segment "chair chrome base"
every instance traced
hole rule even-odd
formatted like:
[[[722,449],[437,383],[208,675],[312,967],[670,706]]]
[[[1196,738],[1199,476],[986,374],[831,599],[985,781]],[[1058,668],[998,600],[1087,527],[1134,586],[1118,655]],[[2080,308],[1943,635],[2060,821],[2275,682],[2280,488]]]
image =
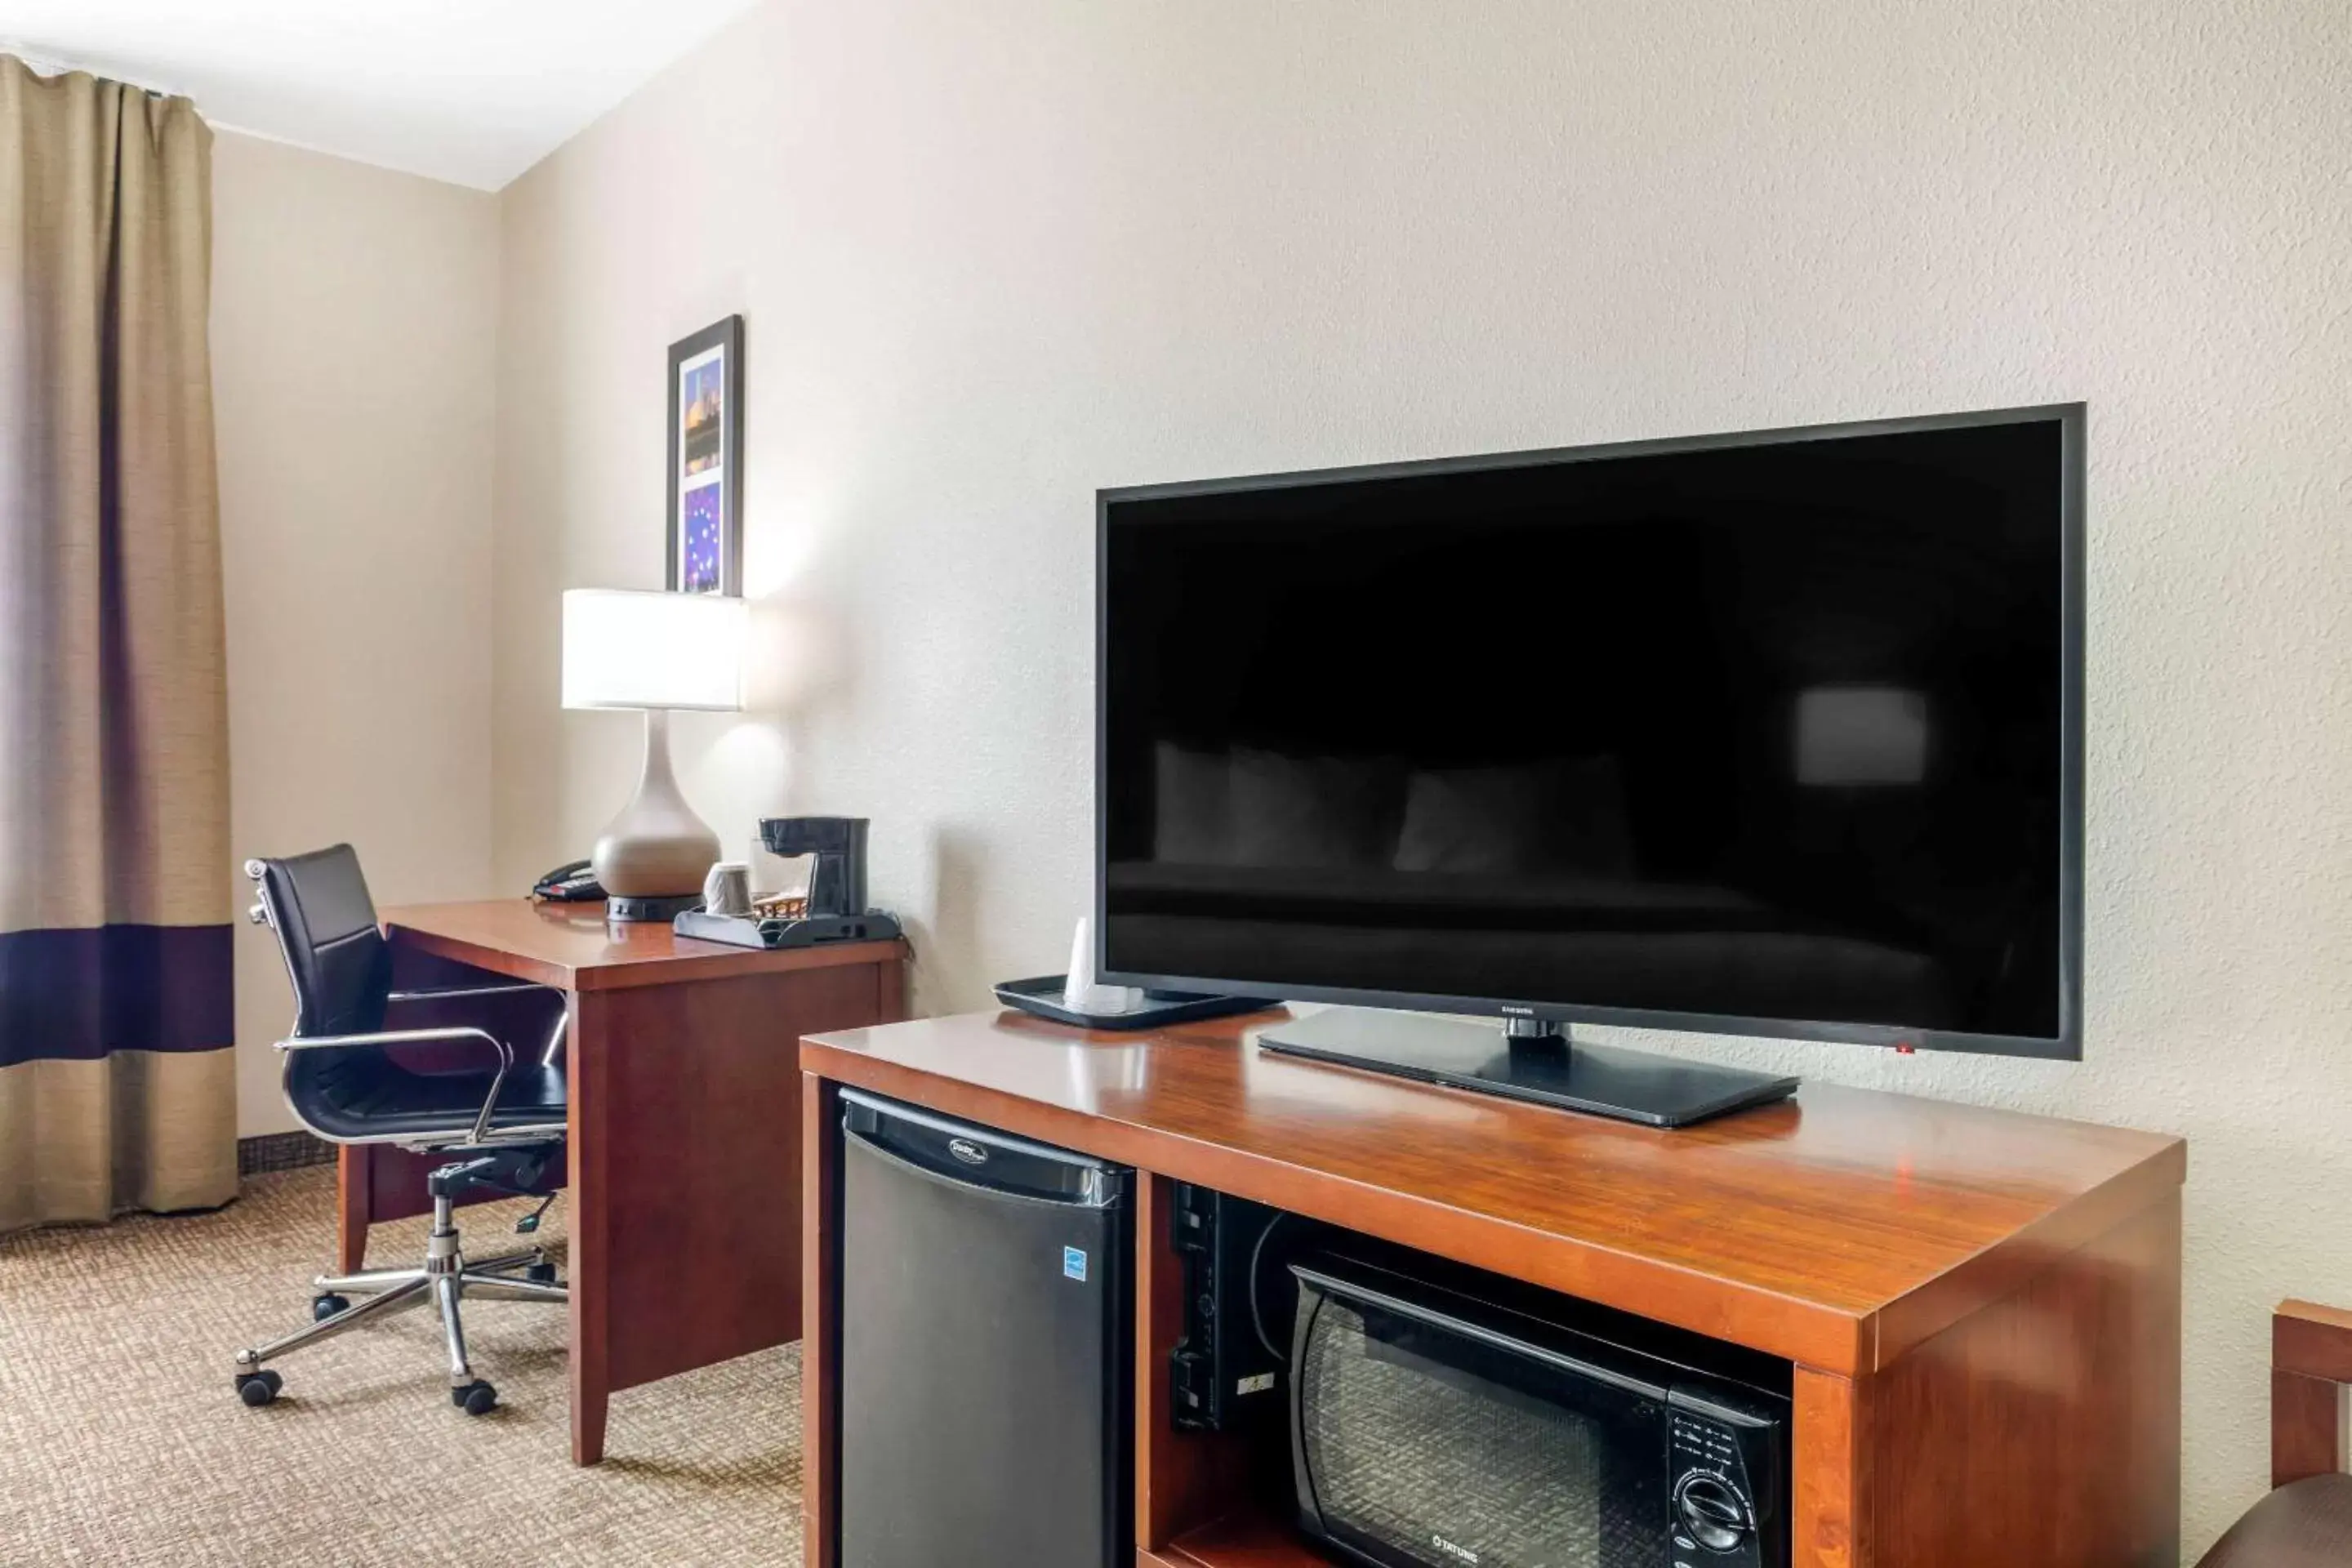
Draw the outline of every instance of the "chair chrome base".
[[[385,1318],[431,1300],[438,1305],[446,1346],[452,1402],[475,1415],[495,1407],[495,1388],[474,1374],[467,1352],[461,1316],[462,1300],[516,1300],[558,1305],[568,1303],[568,1288],[559,1282],[516,1277],[516,1271],[546,1265],[544,1248],[530,1247],[494,1256],[469,1266],[463,1256],[454,1218],[454,1198],[438,1194],[423,1268],[320,1276],[313,1281],[320,1300],[356,1293],[365,1299],[348,1302],[308,1326],[266,1344],[236,1352],[236,1387],[247,1405],[269,1404],[281,1385],[278,1373],[265,1370],[265,1363],[378,1318]]]

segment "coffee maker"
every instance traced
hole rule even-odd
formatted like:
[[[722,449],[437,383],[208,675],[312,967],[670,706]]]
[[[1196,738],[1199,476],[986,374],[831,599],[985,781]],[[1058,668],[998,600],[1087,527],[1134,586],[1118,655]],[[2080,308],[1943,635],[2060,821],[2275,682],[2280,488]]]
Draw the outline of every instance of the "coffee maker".
[[[673,923],[677,934],[741,946],[775,949],[803,948],[843,942],[893,940],[903,934],[894,915],[866,907],[868,818],[836,816],[794,816],[761,819],[761,841],[772,853],[783,857],[814,856],[804,914],[793,919],[709,914],[698,910],[677,914]]]

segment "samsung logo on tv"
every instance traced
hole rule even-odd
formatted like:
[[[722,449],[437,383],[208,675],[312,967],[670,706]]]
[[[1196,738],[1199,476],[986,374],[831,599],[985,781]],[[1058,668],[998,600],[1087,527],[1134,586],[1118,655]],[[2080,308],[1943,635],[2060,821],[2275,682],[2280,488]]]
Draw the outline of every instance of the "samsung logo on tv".
[[[1442,1536],[1433,1534],[1430,1537],[1432,1544],[1443,1554],[1455,1561],[1467,1564],[1476,1564],[1480,1560],[1476,1552],[1447,1540]]]

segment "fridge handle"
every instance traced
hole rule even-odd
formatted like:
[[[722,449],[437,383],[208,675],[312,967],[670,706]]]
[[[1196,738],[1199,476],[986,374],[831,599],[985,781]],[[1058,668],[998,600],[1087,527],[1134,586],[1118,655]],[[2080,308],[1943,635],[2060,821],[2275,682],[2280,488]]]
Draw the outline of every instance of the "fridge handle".
[[[1090,1169],[1109,1168],[1107,1162],[992,1129],[977,1127],[946,1119],[916,1107],[883,1099],[846,1086],[839,1093],[844,1105],[861,1109],[881,1119],[913,1125],[947,1135],[967,1137],[978,1142],[1069,1166]]]
[[[982,1180],[952,1175],[909,1160],[856,1129],[844,1127],[844,1138],[897,1169],[943,1187],[983,1192],[1015,1203],[1024,1203],[1048,1208],[1103,1210],[1116,1207],[1124,1197],[1125,1173],[1108,1168],[1088,1171],[1086,1195],[1064,1198],[1015,1190]]]

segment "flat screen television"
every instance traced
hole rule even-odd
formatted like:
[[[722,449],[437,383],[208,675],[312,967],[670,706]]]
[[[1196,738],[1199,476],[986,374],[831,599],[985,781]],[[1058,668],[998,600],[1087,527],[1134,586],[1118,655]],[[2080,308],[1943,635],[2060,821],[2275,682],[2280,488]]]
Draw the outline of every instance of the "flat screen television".
[[[2074,405],[1132,488],[1099,492],[1096,962],[1108,983],[1349,1005],[1267,1030],[1265,1047],[1673,1124],[1788,1092],[1795,1081],[1566,1041],[1562,1025],[1585,1022],[2076,1058],[2080,1057],[2084,407]],[[1503,1017],[1503,1028],[1365,1008]]]

